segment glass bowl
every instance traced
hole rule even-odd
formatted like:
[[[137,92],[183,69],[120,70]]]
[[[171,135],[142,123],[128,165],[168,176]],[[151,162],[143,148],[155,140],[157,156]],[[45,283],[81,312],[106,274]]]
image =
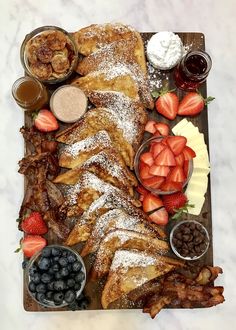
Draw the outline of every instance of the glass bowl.
[[[177,192],[176,190],[174,191],[163,191],[159,189],[154,189],[145,185],[140,177],[139,170],[140,156],[144,153],[149,151],[151,143],[155,141],[159,142],[160,141],[166,137],[163,136],[157,137],[152,137],[145,141],[139,148],[136,153],[134,161],[134,167],[135,173],[140,183],[149,191],[156,195],[168,195]],[[188,175],[186,180],[183,184],[183,188],[186,186],[190,179],[193,171],[193,162],[191,159],[189,162]]]
[[[59,305],[54,303],[55,302],[45,299],[42,301],[38,301],[35,296],[29,289],[29,283],[31,279],[30,270],[30,269],[35,263],[38,260],[42,253],[42,251],[39,251],[31,257],[26,269],[26,281],[27,289],[31,297],[39,304],[45,307],[56,308],[61,308],[70,305],[64,300],[63,299],[63,303]],[[81,286],[79,290],[76,291],[76,297],[77,299],[82,292],[85,286],[86,282],[86,268],[82,258],[77,251],[74,250],[68,247],[60,245],[49,245],[44,248],[52,248],[54,247],[58,249],[63,250],[69,251],[74,254],[78,262],[79,261],[82,265],[82,266],[80,270],[84,273],[84,278],[82,282],[81,281]]]
[[[53,26],[44,26],[36,29],[26,35],[24,40],[21,46],[20,52],[21,62],[27,75],[36,78],[42,82],[45,83],[53,84],[61,82],[67,79],[72,73],[75,69],[77,64],[78,57],[78,53],[77,49],[76,44],[73,38],[68,32],[63,29],[59,27]],[[60,51],[55,43],[53,47],[58,49],[47,49],[51,47],[47,45],[48,39],[43,39],[46,35],[50,35],[53,31],[63,33],[66,38],[66,44]],[[62,61],[62,56],[65,60],[69,59],[69,66],[65,72],[56,73],[51,64],[51,60],[56,57],[59,61],[58,66],[60,66],[60,57]],[[46,78],[41,77],[33,72],[30,65],[43,65],[45,70],[49,69],[52,70],[50,77]],[[32,64],[30,64],[29,57],[27,54],[27,50],[29,46],[30,45],[32,50],[31,52]],[[43,62],[40,61],[36,52],[40,48],[41,56],[45,56]],[[37,43],[29,44],[34,40],[38,40]],[[48,53],[46,52],[50,52],[50,58],[46,57]],[[39,39],[34,39],[37,37]],[[46,45],[46,48],[43,47]],[[42,39],[41,41],[40,36]]]
[[[169,237],[171,247],[176,256],[177,256],[182,259],[190,261],[192,260],[192,261],[200,259],[207,251],[209,247],[210,241],[210,239],[209,234],[207,230],[200,222],[193,220],[184,220],[186,221],[181,221],[173,227],[170,233],[170,239]],[[183,256],[177,249],[173,241],[175,231],[183,224],[189,224],[190,234],[191,236],[192,235],[194,230],[192,229],[191,228],[191,224],[193,224],[193,223],[198,225],[204,234],[205,235],[205,239],[206,245],[203,252],[199,255],[193,256],[194,257],[187,256]]]

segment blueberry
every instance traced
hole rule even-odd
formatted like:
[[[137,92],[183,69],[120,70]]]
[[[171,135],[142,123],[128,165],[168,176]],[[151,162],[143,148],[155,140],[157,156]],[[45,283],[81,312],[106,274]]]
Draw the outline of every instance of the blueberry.
[[[64,257],[60,257],[59,261],[58,261],[61,266],[63,267],[67,266],[68,262],[66,258]]]
[[[36,292],[41,293],[45,293],[46,291],[46,285],[43,283],[41,283],[37,285],[36,288]]]
[[[71,278],[69,278],[66,282],[66,283],[69,288],[73,288],[75,284],[75,280]]]
[[[43,257],[41,258],[40,259],[38,263],[38,266],[40,270],[48,270],[51,264],[51,262],[49,258]]]
[[[56,272],[54,276],[56,280],[58,280],[62,279],[62,277],[61,272],[57,272],[57,274]]]
[[[72,253],[69,252],[68,257],[67,255],[67,259],[69,263],[73,263],[77,260],[76,256]]]
[[[71,272],[72,270],[72,266],[73,265],[69,264],[67,266],[68,271]]]
[[[41,253],[42,257],[50,257],[51,255],[51,248],[47,247],[42,250],[42,255]]]
[[[31,276],[31,278],[32,282],[36,284],[39,284],[41,280],[41,277],[39,273],[37,272],[35,273]]]
[[[57,292],[59,293],[55,293],[53,296],[53,300],[56,305],[58,305],[62,304],[62,303],[64,299],[64,294],[61,292]]]
[[[49,300],[53,300],[53,295],[54,295],[53,291],[48,291],[46,294],[46,299]]]
[[[55,271],[54,273],[53,267],[50,267],[48,270],[48,274],[53,275],[54,275]]]
[[[79,261],[75,261],[77,262],[74,262],[72,266],[72,270],[75,272],[79,272],[82,266],[81,262]]]
[[[65,257],[67,257],[68,253],[66,250],[62,252],[62,256]]]
[[[60,272],[62,277],[67,277],[69,274],[69,270],[65,267],[63,267]]]
[[[61,291],[65,289],[65,282],[61,280],[57,280],[59,281],[55,281],[54,284],[54,290],[59,291]]]
[[[50,282],[52,280],[52,276],[50,274],[44,273],[41,275],[41,282],[46,283],[46,284]]]
[[[68,307],[71,311],[75,311],[79,309],[78,306],[78,304],[75,300],[74,302],[68,305]]]
[[[35,292],[36,291],[36,287],[35,283],[31,281],[31,283],[30,281],[28,287],[31,292]]]
[[[29,262],[28,260],[24,260],[22,263],[22,269],[26,269],[27,266]]]
[[[81,286],[81,283],[77,283],[74,285],[74,289],[77,291],[80,290]]]
[[[60,256],[61,254],[61,250],[58,248],[53,247],[51,251],[52,256],[57,257],[55,256]]]
[[[74,291],[72,290],[68,290],[67,292],[66,290],[65,296],[64,298],[67,303],[69,304],[73,302],[74,300],[75,302],[76,296],[76,295]]]
[[[87,309],[88,306],[90,302],[91,301],[87,298],[89,297],[84,297],[83,299],[77,300],[78,305],[78,309],[81,310]]]
[[[54,263],[56,264],[52,265],[52,270],[53,268],[54,273],[58,272],[60,268],[60,265],[58,263]]]
[[[55,262],[59,262],[58,261],[60,257],[61,256],[55,256],[54,258],[53,256],[53,261]]]
[[[29,275],[31,276],[35,273],[37,272],[38,268],[34,263],[29,269]]]
[[[40,292],[36,294],[36,299],[40,302],[44,302],[45,298],[45,293]]]
[[[71,279],[72,277],[73,279],[76,275],[76,273],[72,272],[70,274]]]
[[[83,282],[85,278],[85,274],[81,271],[77,274],[76,274],[75,278],[74,278],[77,283],[82,283]]]
[[[54,289],[54,281],[51,281],[51,282],[47,284],[47,288],[49,291],[53,291]]]

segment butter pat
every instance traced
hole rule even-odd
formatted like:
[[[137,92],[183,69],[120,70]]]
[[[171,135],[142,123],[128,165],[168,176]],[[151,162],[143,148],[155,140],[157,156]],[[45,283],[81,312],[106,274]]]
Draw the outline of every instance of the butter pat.
[[[183,54],[183,45],[181,40],[178,35],[177,35],[172,32],[167,31],[163,31],[153,35],[148,42],[147,47],[147,57],[150,63],[156,68],[163,70],[167,70],[173,68],[180,60]]]

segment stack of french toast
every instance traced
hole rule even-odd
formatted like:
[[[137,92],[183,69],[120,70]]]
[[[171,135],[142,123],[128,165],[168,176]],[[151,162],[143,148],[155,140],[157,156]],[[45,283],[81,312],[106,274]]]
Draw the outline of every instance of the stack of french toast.
[[[59,159],[59,165],[65,170],[53,180],[62,188],[65,199],[60,211],[65,217],[65,221],[70,227],[70,232],[65,241],[65,245],[74,245],[80,242],[84,243],[81,254],[84,257],[90,254],[95,254],[95,259],[90,274],[91,281],[107,277],[101,300],[103,308],[107,308],[113,302],[149,281],[167,273],[176,268],[184,266],[182,262],[166,256],[169,250],[162,228],[149,222],[147,216],[140,208],[140,202],[134,197],[134,188],[138,183],[132,171],[134,163],[134,156],[141,142],[147,118],[146,109],[152,109],[154,105],[149,91],[143,42],[139,33],[130,27],[119,24],[106,24],[104,25],[92,25],[77,31],[74,35],[79,52],[83,57],[79,63],[77,69],[79,76],[71,82],[85,92],[93,106],[85,114],[79,121],[57,134],[56,138],[61,144]]]

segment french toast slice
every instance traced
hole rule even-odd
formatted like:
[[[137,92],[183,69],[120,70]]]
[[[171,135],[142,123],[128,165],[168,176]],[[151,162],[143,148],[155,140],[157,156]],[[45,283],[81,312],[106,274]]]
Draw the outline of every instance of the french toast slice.
[[[113,43],[107,46],[102,48],[86,57],[78,63],[77,71],[80,75],[85,76],[89,74],[97,71],[101,72],[105,72],[109,79],[109,73],[112,69],[113,76],[117,72],[129,74],[134,80],[137,83],[140,99],[144,107],[151,109],[153,109],[154,105],[153,99],[151,95],[147,77],[139,66],[136,62],[134,54],[135,44],[134,42],[125,40],[121,40]],[[88,96],[90,97],[90,92]]]
[[[59,175],[55,178],[53,182],[56,183],[66,184],[73,185],[77,183],[84,172],[88,171],[94,174],[98,177],[106,182],[110,183],[120,189],[129,194],[133,197],[133,186],[137,186],[137,181],[135,177],[128,169],[122,160],[122,158],[117,156],[114,149],[106,149],[94,155],[83,163],[82,165],[65,172]]]
[[[160,277],[177,268],[180,268],[184,266],[184,262],[164,256],[161,256],[145,252],[129,250],[116,250],[109,272],[109,274],[102,293],[101,302],[104,309],[107,309],[111,303],[125,296],[130,292],[151,280]]]
[[[138,148],[143,138],[144,130],[147,120],[147,113],[144,109],[142,105],[139,101],[135,101],[131,99],[122,93],[118,92],[110,91],[98,91],[90,93],[90,101],[98,108],[106,108],[108,112],[116,123],[119,129],[121,129],[125,138],[132,146],[135,152]]]
[[[88,111],[80,120],[68,128],[58,133],[56,136],[57,141],[63,143],[68,144],[72,144],[76,142],[80,141],[92,136],[102,130],[106,130],[109,135],[112,142],[115,148],[122,156],[127,166],[133,169],[134,151],[132,145],[125,139],[123,131],[119,128],[116,122],[115,118],[112,117],[111,113],[108,109],[104,108],[97,108]]]
[[[154,230],[149,224],[149,223],[144,217],[137,214],[133,215],[128,214],[124,209],[119,209],[115,208],[108,211],[99,217],[97,219],[90,236],[86,242],[80,254],[84,257],[89,254],[97,251],[99,247],[101,241],[105,236],[109,232],[115,229],[122,229],[131,230],[139,233],[144,234],[150,237],[157,237],[157,233]]]
[[[77,221],[74,226],[70,233],[65,242],[66,245],[73,245],[82,242],[87,241],[90,236],[94,226],[98,218],[110,210],[117,208],[124,209],[127,214],[139,217],[140,218],[147,219],[146,214],[140,209],[134,206],[129,197],[127,199],[127,195],[121,192],[114,191],[112,192],[107,192],[105,193],[91,204],[89,208],[85,211],[81,217],[77,218]],[[155,233],[157,237],[166,238],[165,233],[161,227],[157,225],[151,227]]]
[[[82,55],[87,56],[96,51],[114,42],[122,40],[127,40],[127,44],[126,48],[128,48],[134,55],[136,63],[137,63],[145,74],[147,70],[146,65],[144,47],[142,39],[140,34],[136,31],[132,27],[118,23],[108,23],[104,24],[93,24],[87,27],[81,29],[73,34],[79,53],[84,54]],[[133,52],[129,47],[129,41],[131,45],[135,41],[135,48]]]
[[[110,70],[101,70],[95,71],[83,77],[76,78],[72,81],[72,85],[75,85],[84,91],[84,92],[89,98],[89,94],[94,91],[112,91],[123,92],[127,96],[135,100],[139,100],[138,85],[132,76],[131,70],[126,70],[118,68],[117,67],[115,71],[113,67],[111,67]]]
[[[71,144],[62,146],[59,153],[59,166],[66,168],[74,168],[83,164],[87,159],[105,149],[110,148],[114,148],[111,140],[108,133],[103,130],[96,133],[96,134],[78,142]]]
[[[94,280],[104,277],[109,271],[112,261],[114,255],[117,250],[122,249],[135,249],[141,251],[146,251],[162,255],[169,251],[169,246],[167,242],[142,233],[140,233],[130,230],[120,229],[116,229],[107,233],[107,235],[102,239],[96,254],[96,258],[91,271],[91,279]]]

